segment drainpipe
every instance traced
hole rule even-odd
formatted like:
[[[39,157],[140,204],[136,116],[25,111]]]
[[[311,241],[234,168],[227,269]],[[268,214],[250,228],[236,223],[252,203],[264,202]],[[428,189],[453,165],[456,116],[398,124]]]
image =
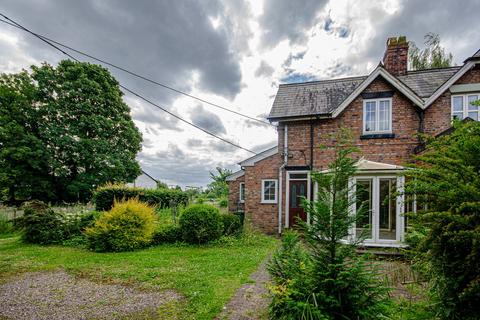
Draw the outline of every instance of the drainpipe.
[[[314,145],[314,124],[312,119],[310,122],[310,170],[313,171],[314,159],[313,153]],[[314,188],[313,183],[310,183],[310,199],[308,200],[312,201],[313,199]]]
[[[283,158],[283,162],[281,166],[279,168],[279,178],[278,176],[279,184],[279,191],[278,214],[278,233],[281,234],[282,232],[282,210],[283,188],[283,172],[288,160],[288,126],[286,123],[284,126],[284,139]]]

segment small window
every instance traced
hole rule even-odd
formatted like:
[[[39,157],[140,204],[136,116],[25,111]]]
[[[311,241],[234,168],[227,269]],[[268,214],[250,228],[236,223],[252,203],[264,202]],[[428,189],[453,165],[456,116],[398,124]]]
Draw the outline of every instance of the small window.
[[[372,99],[364,100],[363,109],[363,115],[364,124],[363,128],[364,134],[387,133],[391,133],[392,129],[392,112],[391,103],[392,99],[391,98],[387,99]]]
[[[245,199],[245,183],[243,182],[239,184],[239,201],[242,203],[244,203]]]
[[[480,116],[479,111],[480,107],[474,103],[480,99],[480,93],[471,93],[473,94],[457,95],[452,95],[452,119],[457,119],[462,120],[468,117],[474,120],[480,120]]]
[[[262,180],[262,195],[261,202],[264,203],[276,203],[277,201],[277,180]]]

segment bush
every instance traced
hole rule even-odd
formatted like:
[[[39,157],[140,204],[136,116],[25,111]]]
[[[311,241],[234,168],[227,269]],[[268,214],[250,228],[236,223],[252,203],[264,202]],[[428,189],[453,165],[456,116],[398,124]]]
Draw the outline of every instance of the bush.
[[[218,209],[214,206],[201,204],[195,204],[186,208],[181,215],[179,221],[183,238],[186,242],[196,244],[204,243],[218,239],[222,235],[223,229],[222,219]]]
[[[89,248],[99,252],[113,252],[128,251],[144,247],[151,243],[156,224],[156,215],[153,207],[141,202],[136,199],[131,199],[121,202],[115,202],[114,207],[109,211],[104,213],[97,219],[92,227],[88,227],[85,231]]]
[[[67,238],[66,223],[66,218],[64,214],[55,212],[51,209],[40,210],[36,210],[31,207],[26,207],[24,210],[24,215],[15,221],[16,226],[20,228],[22,232],[22,240],[27,243],[44,244],[56,244],[60,243]]]
[[[228,199],[225,197],[223,197],[219,199],[219,206],[222,208],[226,208],[228,205]]]
[[[411,214],[414,219],[413,234],[409,234],[409,240],[417,269],[421,270],[430,282],[430,293],[437,315],[440,319],[477,319],[480,312],[480,173],[480,123],[476,121],[462,122],[454,121],[452,133],[427,140],[425,151],[416,157],[412,169],[406,172],[407,182],[405,186],[406,196],[416,196],[417,201],[426,204],[425,209]]]
[[[154,232],[153,239],[152,243],[156,245],[166,243],[173,243],[177,242],[182,241],[182,235],[181,230],[179,226],[174,224],[168,224],[170,225],[163,226],[159,228]]]
[[[223,235],[228,236],[237,235],[241,233],[243,228],[243,227],[240,220],[238,216],[231,214],[223,214],[221,215],[223,227]]]
[[[162,189],[149,189],[130,187],[123,185],[106,185],[97,189],[94,194],[93,200],[96,206],[96,211],[107,211],[111,209],[115,201],[121,201],[136,198],[140,201],[159,208],[165,208],[170,207],[172,203],[185,206],[188,204],[188,194],[180,190]]]

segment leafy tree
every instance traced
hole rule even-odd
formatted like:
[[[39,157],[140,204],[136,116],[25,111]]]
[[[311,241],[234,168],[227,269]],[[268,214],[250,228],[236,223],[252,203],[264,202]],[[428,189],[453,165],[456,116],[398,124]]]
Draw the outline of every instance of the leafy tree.
[[[39,136],[40,127],[35,101],[36,89],[28,73],[22,72],[11,76],[2,75],[0,79],[0,188],[5,190],[7,201],[14,203],[16,197],[26,198],[32,195],[36,198],[46,200],[52,197],[53,184],[48,174],[50,170],[49,165],[50,156]]]
[[[220,167],[216,167],[216,173],[210,172],[210,176],[213,181],[208,185],[208,191],[209,195],[215,198],[219,198],[223,196],[228,196],[228,185],[226,181],[226,179],[230,174],[231,176],[232,171],[228,169],[224,169]]]
[[[354,189],[348,185],[349,179],[356,173],[355,160],[349,157],[358,150],[350,145],[350,140],[342,134],[335,149],[335,155],[327,173],[313,172],[312,178],[318,185],[317,201],[304,200],[304,207],[311,219],[310,224],[299,221],[304,232],[304,247],[296,235],[286,234],[281,248],[274,255],[268,268],[275,284],[271,289],[273,299],[270,308],[270,316],[275,319],[378,319],[386,316],[388,309],[387,291],[376,281],[373,267],[366,267],[364,259],[356,254],[355,250],[358,240],[351,240],[350,244],[346,244],[343,240],[348,238],[352,227],[366,212],[363,203],[354,215],[349,210],[355,199],[349,195]]]
[[[159,180],[156,183],[156,188],[159,189],[168,189],[168,184]]]
[[[8,146],[0,154],[0,177],[2,184],[10,190],[10,198],[38,198],[50,201],[85,201],[89,199],[94,188],[107,182],[130,182],[140,174],[140,168],[134,157],[140,149],[141,137],[130,116],[128,106],[123,102],[119,84],[108,71],[101,66],[64,60],[56,67],[46,64],[39,67],[33,65],[30,73],[25,72],[11,75],[2,75],[1,80],[2,100],[0,114],[0,121],[2,129],[0,136],[0,146]],[[10,139],[16,136],[22,137],[15,140]]]
[[[409,213],[411,224],[410,228],[415,235],[416,239],[413,251],[417,260],[417,266],[421,266],[430,280],[432,297],[439,302],[435,307],[442,319],[477,319],[480,312],[480,162],[480,123],[475,121],[465,123],[455,122],[453,132],[449,135],[430,140],[424,153],[417,157],[417,162],[407,174],[409,178],[405,191],[408,195],[415,195],[418,202],[422,203],[422,210],[415,214]]]
[[[444,49],[440,44],[440,38],[438,34],[432,33],[427,33],[424,37],[424,43],[426,48],[422,50],[418,48],[414,42],[410,42],[409,54],[409,58],[412,70],[421,70],[433,68],[442,68],[451,66],[453,57],[451,53],[446,53]]]

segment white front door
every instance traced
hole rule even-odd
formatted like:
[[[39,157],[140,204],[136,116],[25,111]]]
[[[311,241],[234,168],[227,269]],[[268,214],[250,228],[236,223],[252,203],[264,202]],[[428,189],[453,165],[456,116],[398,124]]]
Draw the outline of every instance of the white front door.
[[[360,176],[354,178],[354,189],[356,202],[353,209],[356,213],[363,203],[366,213],[356,224],[355,228],[351,232],[355,239],[363,239],[365,244],[384,244],[389,245],[399,244],[403,239],[403,226],[404,222],[403,211],[403,195],[400,194],[403,190],[404,178],[395,176]]]

